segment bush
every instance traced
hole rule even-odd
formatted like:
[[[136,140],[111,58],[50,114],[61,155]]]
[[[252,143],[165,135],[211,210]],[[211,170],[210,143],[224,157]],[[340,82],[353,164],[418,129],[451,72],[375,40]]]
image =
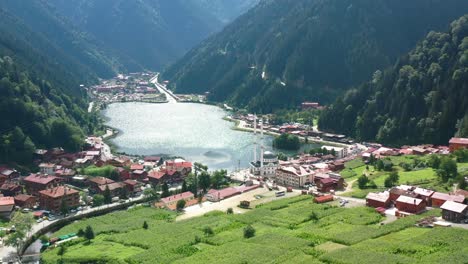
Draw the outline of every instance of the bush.
[[[143,229],[146,229],[144,230],[148,229],[149,226],[148,225],[146,221],[144,221],[143,225]]]
[[[233,214],[233,208],[228,208],[226,212],[228,214]]]
[[[249,225],[244,228],[244,238],[248,239],[249,238],[254,237],[255,235],[256,230],[250,225]]]
[[[176,205],[176,209],[179,211],[181,211],[185,208],[186,202],[185,200],[179,200]]]
[[[214,232],[211,227],[204,227],[203,230],[204,234],[208,236],[210,236],[214,234]]]

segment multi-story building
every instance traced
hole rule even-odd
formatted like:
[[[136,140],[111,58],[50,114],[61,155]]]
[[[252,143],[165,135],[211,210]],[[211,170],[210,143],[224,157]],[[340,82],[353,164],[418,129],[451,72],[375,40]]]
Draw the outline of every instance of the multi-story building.
[[[314,172],[307,167],[301,166],[286,166],[280,168],[276,170],[276,174],[275,179],[277,184],[284,186],[300,188],[307,182],[309,182],[310,178]]]
[[[40,207],[47,210],[51,211],[56,212],[60,211],[62,204],[65,203],[68,209],[69,208],[79,207],[80,196],[78,191],[64,186],[58,186],[49,189],[43,190],[39,192],[39,199]]]
[[[55,176],[43,174],[31,174],[31,175],[23,179],[26,189],[29,195],[30,194],[35,196],[39,196],[38,195],[40,191],[48,189],[52,187],[57,186],[61,179]]]

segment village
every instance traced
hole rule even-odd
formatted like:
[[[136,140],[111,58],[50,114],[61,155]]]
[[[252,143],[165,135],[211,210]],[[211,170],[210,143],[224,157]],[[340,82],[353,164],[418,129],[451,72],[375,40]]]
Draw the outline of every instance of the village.
[[[104,109],[107,105],[118,102],[132,102],[155,103],[167,103],[168,101],[166,93],[160,90],[161,88],[156,85],[152,80],[156,73],[148,72],[136,72],[138,73],[120,74],[113,78],[101,81],[101,83],[97,85],[89,87],[82,86],[87,92],[92,101],[88,110],[89,111]],[[180,102],[205,102],[205,95],[178,94],[176,99]],[[167,85],[169,81],[161,82],[161,85]]]
[[[254,159],[248,169],[234,172],[229,175],[223,175],[225,182],[233,182],[222,189],[208,188],[204,194],[200,189],[195,194],[187,189],[185,179],[196,171],[192,162],[180,158],[164,160],[160,157],[148,156],[141,159],[121,155],[113,156],[102,137],[91,136],[86,139],[86,149],[76,153],[68,153],[59,148],[47,150],[40,149],[35,152],[35,159],[40,171],[26,175],[21,175],[15,170],[6,166],[0,167],[0,214],[2,218],[8,219],[16,209],[26,213],[32,212],[38,223],[46,220],[53,221],[58,215],[65,216],[104,204],[124,202],[129,198],[147,197],[152,189],[161,194],[161,185],[170,188],[170,192],[165,194],[151,206],[180,211],[184,209],[191,211],[190,207],[201,207],[202,203],[214,203],[236,196],[241,196],[255,189],[262,189],[273,192],[278,199],[288,192],[314,196],[316,200],[321,202],[339,199],[345,207],[348,200],[356,200],[341,195],[351,190],[353,182],[347,182],[342,175],[347,163],[358,160],[367,165],[370,159],[384,160],[388,157],[444,155],[448,155],[458,149],[468,148],[468,139],[454,138],[449,142],[449,146],[405,146],[399,149],[384,147],[378,144],[355,144],[342,147],[322,146],[323,153],[297,155],[281,161],[272,151],[265,151],[265,146],[254,143]],[[379,213],[401,217],[417,214],[434,207],[441,208],[443,220],[458,223],[467,222],[468,208],[466,201],[468,192],[460,189],[446,193],[409,185],[396,185],[378,192],[369,192],[365,198],[360,200],[361,204],[376,208]],[[254,134],[262,136],[265,131],[261,120],[257,128],[257,118],[253,117]],[[250,200],[241,200],[240,207],[249,207]]]
[[[319,131],[316,125],[290,122],[277,125],[269,123],[269,115],[262,116],[235,113],[228,116],[228,120],[236,122],[236,129],[254,133],[253,159],[247,168],[230,172],[222,171],[209,171],[200,164],[180,158],[171,158],[155,156],[133,156],[113,154],[106,140],[118,132],[109,128],[103,136],[88,136],[81,151],[74,153],[67,152],[61,148],[36,149],[33,160],[39,171],[24,175],[6,165],[0,166],[0,217],[4,219],[1,231],[6,233],[15,231],[15,227],[7,223],[15,212],[32,213],[36,222],[33,230],[37,231],[61,220],[82,218],[101,209],[104,213],[138,205],[144,205],[178,212],[180,220],[200,216],[213,210],[242,213],[262,203],[294,196],[307,195],[317,203],[333,203],[343,207],[366,206],[371,207],[391,221],[437,208],[441,209],[441,217],[423,220],[422,226],[459,226],[468,229],[468,191],[459,188],[461,184],[450,181],[441,188],[436,179],[439,170],[425,165],[431,157],[453,157],[454,153],[468,149],[468,138],[452,138],[446,146],[423,145],[394,148],[375,143],[357,143],[345,136]],[[154,83],[150,73],[139,73],[126,76],[120,75],[88,90],[94,100],[90,108],[101,109],[112,102],[167,102],[167,93]],[[286,156],[267,150],[262,141],[264,134],[297,136],[303,143],[313,142],[320,147],[294,155]],[[204,96],[174,95],[178,102],[193,101],[205,102]],[[301,110],[322,109],[318,103],[302,102]],[[387,185],[387,179],[392,172],[401,173],[405,180],[397,178]],[[411,173],[425,172],[422,181],[412,180]],[[200,183],[202,176],[209,177],[202,187]],[[407,162],[419,163],[412,167]],[[468,184],[468,176],[463,179]]]

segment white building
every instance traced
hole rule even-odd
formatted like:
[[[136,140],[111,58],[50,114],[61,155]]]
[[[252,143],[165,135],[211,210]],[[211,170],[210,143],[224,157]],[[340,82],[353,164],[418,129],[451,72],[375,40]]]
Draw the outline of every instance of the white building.
[[[322,149],[325,149],[330,152],[330,151],[334,151],[335,153],[335,157],[339,159],[347,156],[348,155],[347,150],[347,148],[340,147],[328,146],[322,146]]]
[[[254,132],[255,136],[254,149],[254,158],[250,165],[250,173],[254,175],[265,177],[274,177],[277,169],[279,168],[279,164],[277,156],[273,152],[269,151],[265,151],[263,144],[260,144],[260,157],[261,158],[257,159],[257,150],[258,146],[257,141],[257,130],[256,117],[254,114]],[[261,143],[263,140],[263,122],[260,122]]]

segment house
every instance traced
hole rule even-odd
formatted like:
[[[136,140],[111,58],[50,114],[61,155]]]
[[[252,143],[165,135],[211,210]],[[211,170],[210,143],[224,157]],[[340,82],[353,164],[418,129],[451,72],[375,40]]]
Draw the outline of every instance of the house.
[[[195,198],[193,193],[188,191],[189,192],[186,192],[163,198],[161,200],[162,205],[169,208],[174,206],[179,200],[183,200],[187,201],[192,200]]]
[[[149,173],[143,170],[134,170],[133,172],[132,170],[131,178],[134,179],[138,180],[142,180],[146,178],[147,178],[148,174]]]
[[[336,161],[329,164],[329,169],[333,171],[340,171],[346,168],[345,167],[345,166],[343,162],[339,161]]]
[[[366,197],[366,205],[370,207],[379,208],[379,207],[386,208],[390,207],[391,204],[389,192],[384,192],[380,193],[368,193],[368,195]]]
[[[55,164],[51,163],[42,163],[40,164],[39,165],[40,173],[42,174],[46,174],[51,175],[55,174],[54,172],[55,168]]]
[[[144,165],[142,164],[132,164],[130,167],[131,172],[132,171],[139,170],[144,170]]]
[[[458,223],[464,220],[464,219],[468,218],[468,205],[455,202],[451,201],[447,201],[440,207],[442,210],[442,218],[445,220]]]
[[[123,184],[125,184],[125,188],[126,188],[128,193],[132,195],[135,195],[141,192],[141,188],[142,184],[139,182],[134,180],[128,179],[124,181]]]
[[[395,207],[400,211],[407,213],[414,214],[418,214],[426,210],[426,204],[424,200],[407,196],[401,195],[400,195],[396,201],[396,203]]]
[[[465,197],[461,195],[451,195],[446,193],[434,192],[431,197],[431,203],[432,207],[440,207],[447,201],[451,201],[459,203],[463,203],[465,199]]]
[[[103,177],[93,177],[88,179],[88,183],[90,188],[90,191],[93,193],[100,193],[100,189],[99,186],[110,184],[115,182],[114,181],[110,179]]]
[[[6,182],[0,186],[0,192],[5,196],[14,196],[22,192],[22,187],[16,183],[10,182]]]
[[[55,176],[42,174],[31,174],[31,175],[23,179],[26,189],[29,195],[30,194],[36,196],[38,196],[39,192],[43,190],[48,189],[52,187],[57,186],[61,179]]]
[[[418,198],[425,200],[426,204],[426,205],[430,206],[432,204],[431,201],[431,196],[433,195],[434,191],[418,187],[416,187],[413,191],[413,193],[417,195],[417,199]]]
[[[130,172],[125,169],[121,167],[117,167],[115,170],[119,173],[119,176],[120,180],[127,180],[131,178]]]
[[[154,185],[157,185],[163,182],[168,180],[168,176],[165,172],[161,171],[156,171],[152,170],[154,171],[150,171],[147,176],[149,180],[150,183]]]
[[[59,212],[63,204],[65,204],[67,208],[74,208],[79,206],[80,195],[78,191],[64,186],[59,186],[51,188],[39,192],[39,203],[41,208],[51,211],[55,212]]]
[[[418,196],[412,192],[413,188],[412,186],[401,185],[396,187],[391,188],[389,192],[390,194],[390,201],[394,203],[395,203],[398,198],[402,195],[415,198]]]
[[[122,191],[122,189],[126,187],[126,186],[124,183],[120,182],[114,182],[112,183],[107,184],[103,185],[100,185],[98,186],[100,195],[101,194],[103,194],[106,190],[108,188],[112,197],[117,197],[121,195]]]
[[[0,218],[9,220],[14,209],[15,203],[14,198],[12,197],[0,197]]]
[[[309,178],[312,176],[313,171],[306,167],[302,166],[285,166],[277,169],[275,177],[276,183],[283,186],[287,186],[299,188],[303,187],[306,182],[309,182]]]
[[[317,109],[321,108],[319,103],[317,102],[302,102],[301,104],[301,108],[302,110],[313,109]]]
[[[459,138],[453,137],[455,138],[451,138],[449,142],[449,146],[450,152],[452,152],[456,150],[464,148],[468,148],[468,138]]]
[[[25,194],[21,194],[14,196],[15,205],[20,207],[23,208],[32,208],[36,205],[37,201],[36,197],[34,196],[29,195]]]
[[[13,169],[6,167],[0,167],[0,177],[4,177],[7,180],[12,181],[16,181],[20,176],[19,172]]]
[[[211,201],[212,202],[217,202],[222,200],[242,193],[236,188],[232,187],[228,187],[221,190],[217,190],[213,189],[209,190],[207,194],[206,195],[207,200]]]
[[[144,157],[144,159],[145,162],[150,162],[154,163],[158,166],[161,165],[162,160],[161,157],[157,156],[148,156]]]
[[[190,162],[188,162],[182,159],[177,159],[173,160],[167,160],[165,164],[167,172],[168,171],[175,171],[180,173],[184,176],[191,172],[192,170],[192,163]]]
[[[339,159],[343,158],[347,156],[347,148],[338,147],[328,146],[322,146],[321,148],[330,152],[337,158]]]
[[[344,179],[339,174],[335,173],[316,173],[314,177],[314,182],[316,185],[318,191],[323,192],[329,192],[332,190],[338,190],[343,189]]]

